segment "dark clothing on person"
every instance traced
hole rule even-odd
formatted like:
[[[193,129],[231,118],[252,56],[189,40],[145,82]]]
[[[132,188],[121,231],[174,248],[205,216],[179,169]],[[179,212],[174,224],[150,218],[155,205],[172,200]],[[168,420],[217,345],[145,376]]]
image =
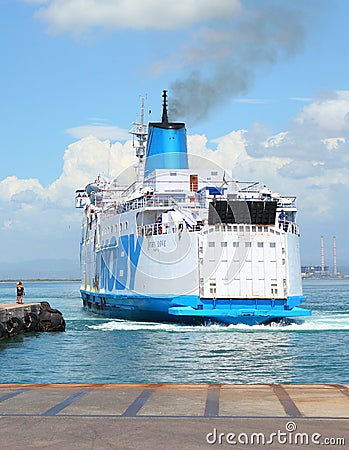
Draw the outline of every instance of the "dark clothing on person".
[[[16,287],[17,293],[17,303],[22,303],[25,292],[23,284],[19,283],[18,283]]]
[[[286,225],[286,218],[287,218],[285,213],[283,209],[278,216],[279,220],[279,228],[284,227],[282,228],[286,231],[287,226]]]
[[[281,212],[279,215],[279,221],[281,222],[285,222],[285,220],[286,216],[284,212]]]

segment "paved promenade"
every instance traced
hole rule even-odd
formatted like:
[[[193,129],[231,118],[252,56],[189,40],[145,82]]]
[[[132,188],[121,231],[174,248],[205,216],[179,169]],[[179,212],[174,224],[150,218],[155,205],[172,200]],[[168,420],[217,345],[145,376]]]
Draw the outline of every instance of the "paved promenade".
[[[326,446],[333,448],[349,448],[349,387],[342,385],[142,385],[108,384],[41,385],[3,384],[0,388],[0,435],[1,449],[178,449],[185,450],[217,447],[222,448],[322,448]]]

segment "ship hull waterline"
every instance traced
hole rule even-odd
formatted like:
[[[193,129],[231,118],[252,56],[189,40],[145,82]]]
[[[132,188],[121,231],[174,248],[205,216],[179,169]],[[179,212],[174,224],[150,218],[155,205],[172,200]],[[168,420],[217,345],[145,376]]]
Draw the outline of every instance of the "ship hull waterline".
[[[240,324],[249,326],[258,325],[301,323],[305,317],[311,316],[311,311],[296,306],[291,309],[285,309],[281,302],[275,306],[275,300],[263,300],[260,305],[257,300],[242,300],[237,303],[232,302],[228,307],[219,304],[219,300],[209,300],[199,309],[188,306],[179,306],[174,303],[172,298],[132,297],[110,296],[101,295],[87,291],[81,290],[84,309],[107,318],[139,322],[172,323],[187,325],[208,325],[212,324],[229,325],[236,325]],[[255,303],[255,307],[250,306]]]

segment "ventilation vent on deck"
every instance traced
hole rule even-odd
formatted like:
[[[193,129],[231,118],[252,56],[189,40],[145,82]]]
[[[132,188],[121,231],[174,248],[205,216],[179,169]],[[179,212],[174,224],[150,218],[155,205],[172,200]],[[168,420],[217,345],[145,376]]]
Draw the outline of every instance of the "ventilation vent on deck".
[[[266,201],[258,200],[242,201],[238,200],[234,201],[217,200],[209,203],[209,212],[208,221],[209,225],[215,225],[220,223],[229,224],[242,224],[271,225],[275,225],[277,202],[275,201]]]

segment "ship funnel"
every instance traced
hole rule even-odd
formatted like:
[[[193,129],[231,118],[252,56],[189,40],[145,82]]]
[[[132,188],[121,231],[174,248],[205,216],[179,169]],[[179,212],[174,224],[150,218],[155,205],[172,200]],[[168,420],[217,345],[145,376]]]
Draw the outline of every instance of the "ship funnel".
[[[163,99],[162,122],[150,122],[149,125],[147,145],[146,151],[145,176],[148,176],[154,169],[187,169],[188,165],[187,144],[185,124],[180,122],[169,122],[168,118],[167,103],[167,91],[163,90]]]

